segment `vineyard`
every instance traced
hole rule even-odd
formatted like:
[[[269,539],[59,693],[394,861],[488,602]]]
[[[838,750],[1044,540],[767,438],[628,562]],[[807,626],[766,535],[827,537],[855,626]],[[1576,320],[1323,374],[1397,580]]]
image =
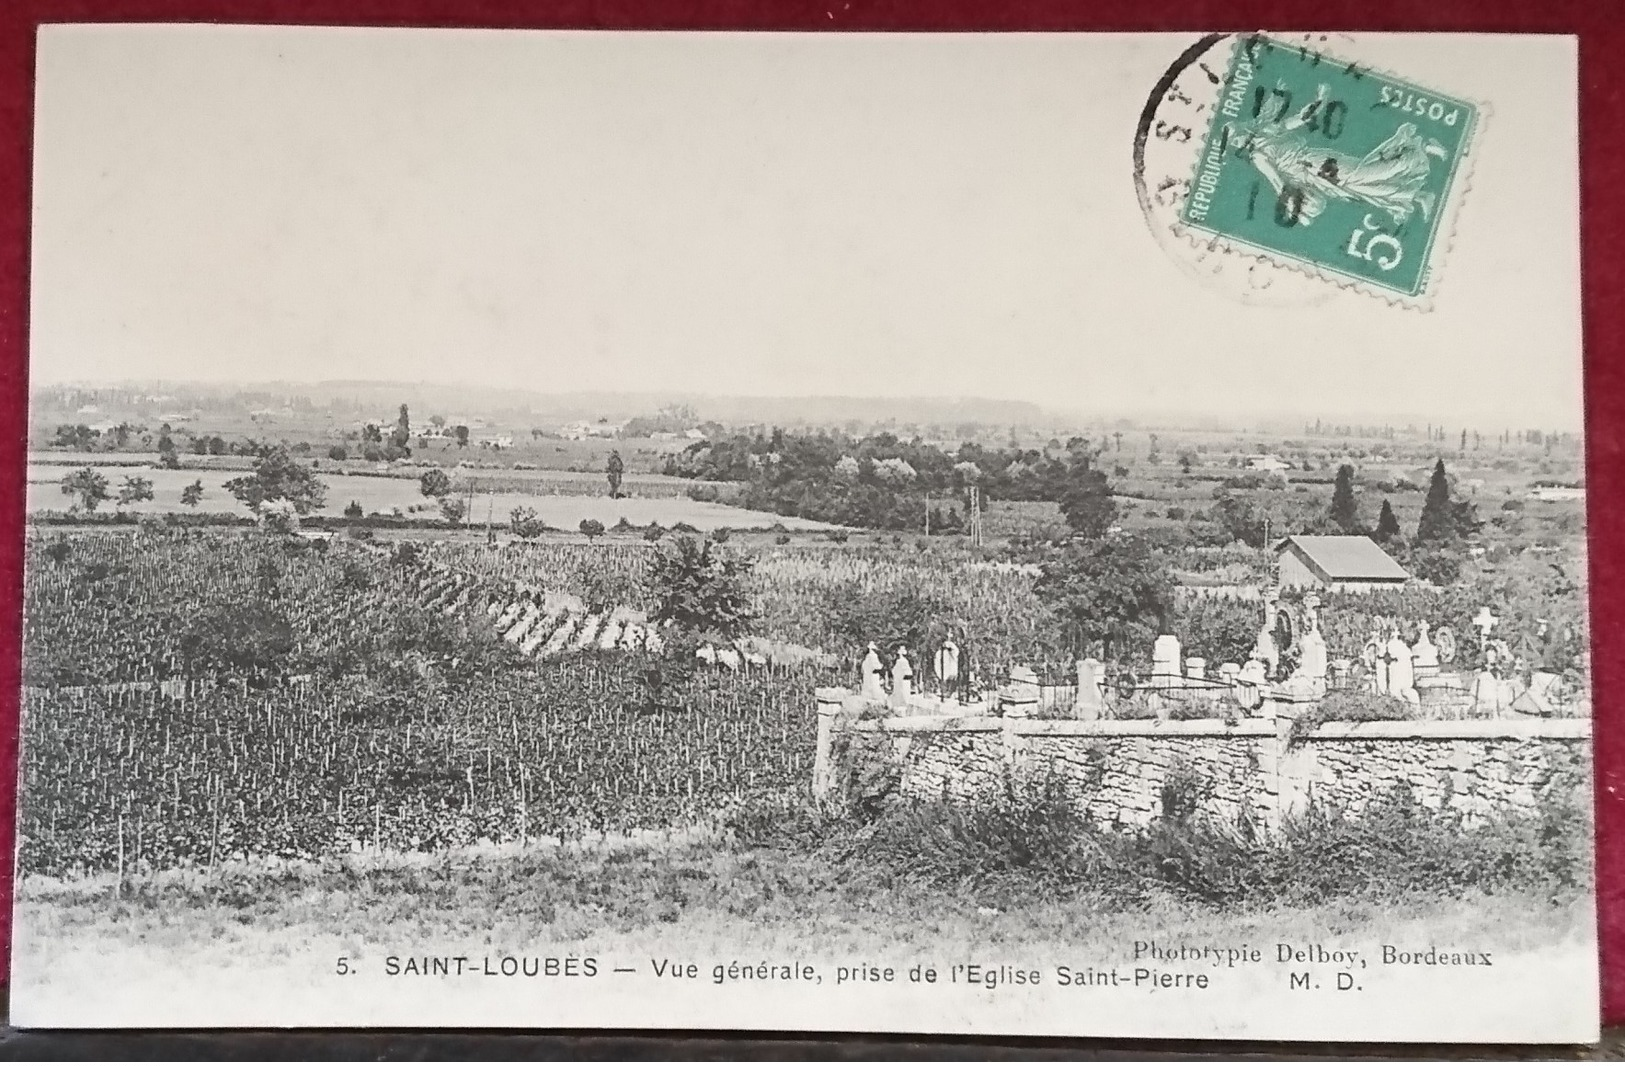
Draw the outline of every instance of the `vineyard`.
[[[782,796],[810,780],[815,734],[809,693],[826,679],[813,670],[708,671],[699,675],[674,700],[652,705],[633,660],[576,659],[549,661],[525,672],[456,682],[429,681],[408,697],[349,682],[312,682],[247,696],[224,687],[201,697],[177,701],[151,693],[29,693],[19,867],[35,874],[151,869],[249,856],[313,857],[373,847],[406,850],[694,825],[718,817],[732,804],[756,796]]]
[[[253,855],[310,857],[361,848],[429,849],[464,843],[559,837],[701,823],[754,794],[782,795],[809,780],[815,724],[809,694],[835,678],[815,665],[777,667],[746,659],[738,670],[700,668],[663,675],[656,636],[633,608],[603,605],[595,581],[628,577],[627,558],[614,550],[532,551],[509,567],[408,544],[324,543],[235,532],[94,532],[30,537],[25,608],[27,744],[21,866],[36,873],[151,868]]]
[[[1055,684],[1068,681],[1073,649],[1056,646],[1054,618],[1035,593],[1033,569],[942,549],[913,553],[835,544],[752,550],[748,583],[762,655],[743,642],[722,669],[662,654],[662,638],[648,623],[647,573],[654,548],[644,544],[311,541],[239,531],[147,529],[36,533],[28,538],[24,629],[27,736],[21,862],[30,871],[62,872],[217,862],[235,855],[313,856],[369,847],[410,849],[696,824],[756,795],[783,795],[807,787],[815,727],[811,693],[820,684],[853,684],[858,652],[869,639],[922,653],[953,631],[985,681],[1022,662]],[[1572,658],[1584,651],[1579,592],[1559,568],[1536,564],[1448,588],[1324,596],[1323,626],[1333,657],[1352,657],[1381,617],[1451,625],[1466,655],[1476,653],[1473,612],[1493,601],[1508,633],[1531,631],[1537,611],[1563,636],[1553,649]],[[1188,652],[1219,662],[1243,658],[1262,617],[1256,600],[1210,595],[1181,598],[1170,622]]]

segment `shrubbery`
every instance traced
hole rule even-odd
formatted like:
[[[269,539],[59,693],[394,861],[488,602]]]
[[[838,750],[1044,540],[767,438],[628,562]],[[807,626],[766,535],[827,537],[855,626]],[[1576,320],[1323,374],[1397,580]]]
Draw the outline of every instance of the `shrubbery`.
[[[1314,906],[1338,899],[1382,900],[1520,891],[1560,904],[1583,896],[1591,887],[1590,812],[1579,789],[1553,790],[1534,811],[1476,821],[1426,807],[1404,786],[1374,799],[1358,817],[1316,804],[1266,836],[1250,823],[1202,818],[1191,799],[1204,783],[1175,774],[1162,792],[1163,813],[1148,826],[1118,829],[1095,826],[1071,802],[1060,778],[1039,778],[971,803],[908,799],[887,804],[873,819],[843,817],[790,801],[736,811],[728,824],[740,844],[814,853],[860,874],[892,881],[915,881],[1010,904],[1028,899],[1088,895],[1127,907],[1165,896],[1212,906]]]

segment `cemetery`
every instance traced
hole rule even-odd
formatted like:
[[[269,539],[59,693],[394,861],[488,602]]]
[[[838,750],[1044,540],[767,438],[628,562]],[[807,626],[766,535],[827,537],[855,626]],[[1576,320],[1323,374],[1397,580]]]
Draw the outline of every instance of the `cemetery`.
[[[1555,789],[1587,787],[1591,736],[1588,695],[1572,678],[1545,670],[1494,635],[1499,620],[1487,605],[1475,620],[1481,651],[1472,662],[1458,661],[1456,635],[1423,619],[1386,619],[1373,631],[1358,659],[1328,660],[1314,591],[1288,602],[1272,587],[1264,591],[1258,638],[1245,664],[1181,657],[1178,638],[1166,634],[1155,639],[1149,676],[1109,672],[1097,658],[1078,660],[1074,685],[1042,685],[1030,667],[1012,667],[1006,683],[984,694],[966,696],[953,641],[935,650],[921,686],[906,648],[898,650],[888,670],[871,643],[858,692],[832,687],[817,690],[818,736],[813,792],[826,801],[841,802],[878,781],[901,797],[971,799],[1035,774],[1059,774],[1073,799],[1098,823],[1146,824],[1164,810],[1170,789],[1192,792],[1205,814],[1272,827],[1315,802],[1351,812],[1398,786],[1410,789],[1424,805],[1476,816],[1535,807]]]

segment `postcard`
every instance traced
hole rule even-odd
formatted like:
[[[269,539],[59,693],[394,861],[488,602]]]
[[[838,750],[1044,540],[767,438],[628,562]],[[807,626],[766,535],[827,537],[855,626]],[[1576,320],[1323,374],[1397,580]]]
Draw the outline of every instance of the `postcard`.
[[[39,34],[33,194],[23,719],[11,1016],[19,1027],[561,1027],[1348,1041],[1586,1042],[1598,1038],[1574,39],[1558,37],[1267,33],[929,35],[533,32],[67,24]]]

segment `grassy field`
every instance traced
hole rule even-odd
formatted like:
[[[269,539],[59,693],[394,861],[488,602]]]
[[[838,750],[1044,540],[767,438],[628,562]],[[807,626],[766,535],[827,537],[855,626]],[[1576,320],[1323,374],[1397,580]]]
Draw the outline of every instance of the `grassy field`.
[[[18,945],[23,952],[50,948],[48,941],[138,940],[196,953],[224,935],[250,945],[318,921],[329,936],[354,943],[356,953],[395,942],[404,926],[433,938],[470,939],[489,945],[635,942],[638,933],[659,928],[662,940],[714,948],[738,944],[747,919],[752,948],[780,953],[818,942],[833,955],[882,942],[894,950],[971,950],[988,943],[1015,950],[1111,948],[1122,936],[1117,920],[1142,930],[1214,941],[1248,941],[1260,936],[1397,938],[1425,923],[1430,940],[1472,939],[1509,950],[1527,949],[1581,933],[1591,911],[1587,900],[1555,901],[1530,893],[1332,902],[1316,907],[1216,908],[1163,896],[1133,908],[1085,893],[1007,902],[987,890],[949,893],[923,880],[900,879],[878,864],[867,877],[818,855],[737,846],[715,834],[678,833],[614,837],[579,845],[480,846],[426,853],[361,854],[323,862],[260,860],[129,877],[120,891],[113,875],[63,880],[30,876],[19,887],[18,898],[40,943]]]
[[[533,487],[529,491],[475,492],[468,521],[504,523],[515,508],[532,507],[550,526],[573,531],[583,519],[594,519],[609,527],[623,519],[640,527],[655,522],[667,527],[683,522],[700,529],[783,526],[788,530],[821,530],[833,528],[826,523],[698,501],[674,494],[673,481],[650,475],[628,482],[624,491],[634,494],[611,500],[600,476],[540,471],[502,471],[503,483],[515,486],[528,481]],[[183,489],[197,480],[203,484],[203,497],[195,511],[247,516],[250,512],[224,488],[225,482],[241,475],[241,471],[137,468],[120,465],[101,470],[115,496],[125,477],[143,477],[152,482],[154,499],[126,505],[102,504],[103,511],[118,509],[137,514],[159,514],[191,511],[180,502]],[[405,513],[438,518],[437,506],[421,494],[416,477],[387,477],[320,472],[329,490],[321,514],[339,517],[353,500],[367,514]],[[27,508],[30,513],[66,510],[73,501],[60,490],[62,477],[80,467],[35,461],[28,466]],[[479,472],[458,477],[479,487]],[[595,495],[585,494],[583,479],[589,479]],[[641,495],[643,489],[659,495]]]

